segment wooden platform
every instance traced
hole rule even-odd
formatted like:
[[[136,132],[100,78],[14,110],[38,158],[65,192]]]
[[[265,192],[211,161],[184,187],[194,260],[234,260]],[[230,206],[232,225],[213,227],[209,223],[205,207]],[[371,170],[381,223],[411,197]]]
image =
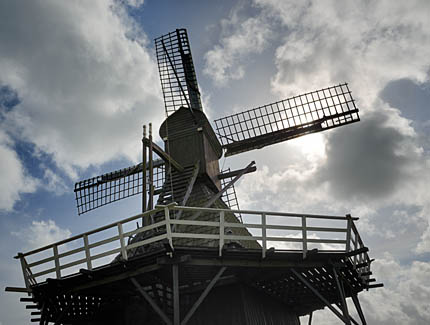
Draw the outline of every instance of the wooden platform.
[[[137,215],[26,253],[19,253],[16,257],[21,261],[26,289],[30,294],[32,304],[26,307],[39,310],[32,312],[41,317],[32,319],[42,325],[52,322],[56,324],[139,324],[143,319],[145,324],[234,324],[238,322],[246,324],[258,324],[266,322],[283,325],[297,325],[299,316],[327,307],[346,324],[358,324],[347,312],[346,298],[351,296],[360,315],[361,323],[366,324],[356,295],[365,289],[380,286],[371,284],[371,262],[354,222],[357,218],[349,216],[331,216],[317,215],[175,206],[171,204]],[[240,213],[251,221],[233,224],[225,217],[229,213]],[[135,221],[155,216],[159,218],[155,223],[143,227],[131,228]],[[211,214],[211,221],[196,220],[191,216]],[[247,230],[244,236],[230,230],[235,228]],[[220,312],[227,316],[220,322],[214,321]],[[178,211],[191,218],[176,219]],[[129,240],[140,234],[147,234],[137,241]],[[256,249],[242,243],[254,241]],[[238,312],[234,315],[228,312],[230,306]],[[295,249],[282,250],[287,244]],[[93,263],[104,261],[98,268]],[[230,303],[219,304],[214,302],[221,301]],[[136,255],[135,248],[141,248]],[[242,291],[241,298],[236,296]]]
[[[139,301],[141,296],[131,279],[134,279],[165,312],[168,317],[173,315],[173,282],[172,265],[178,265],[180,303],[181,311],[185,311],[191,307],[194,302],[192,298],[205,289],[222,267],[226,268],[214,287],[231,287],[239,284],[257,291],[263,296],[271,297],[297,316],[308,314],[315,310],[324,308],[325,304],[295,276],[295,271],[307,279],[330,303],[340,303],[336,281],[333,274],[333,268],[337,269],[340,277],[345,285],[346,296],[356,295],[367,287],[367,277],[360,276],[345,253],[311,253],[304,261],[302,253],[283,251],[275,251],[262,260],[260,251],[240,248],[226,248],[221,259],[217,249],[183,247],[176,248],[173,256],[169,249],[163,249],[122,262],[111,264],[91,271],[83,270],[78,274],[66,277],[60,280],[50,279],[32,287],[35,301],[45,315],[46,319],[53,322],[58,321],[62,324],[75,324],[89,320],[102,322],[119,316],[119,307],[123,301]]]

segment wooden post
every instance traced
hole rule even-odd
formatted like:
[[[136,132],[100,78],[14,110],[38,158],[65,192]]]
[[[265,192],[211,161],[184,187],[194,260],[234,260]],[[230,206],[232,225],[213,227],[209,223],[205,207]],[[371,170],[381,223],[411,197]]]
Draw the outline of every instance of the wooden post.
[[[148,209],[151,210],[153,209],[153,196],[154,190],[153,181],[153,146],[152,139],[153,141],[152,132],[152,123],[149,123],[149,192],[150,192],[149,196]],[[152,222],[153,224],[153,219]]]
[[[306,217],[304,216],[302,216],[302,240],[303,258],[306,258],[307,252],[307,236],[306,221]]]
[[[313,312],[310,312],[309,316],[308,325],[311,325],[312,324],[312,320]]]
[[[27,289],[30,289],[30,283],[28,278],[27,265],[24,255],[21,253],[19,253],[17,254],[20,259],[21,265],[22,270],[24,279],[25,285]]]
[[[146,179],[146,175],[147,177],[146,170],[147,158],[145,141],[146,135],[146,125],[144,125],[143,128],[142,149],[142,213],[146,212],[147,201],[146,184],[147,186]],[[142,217],[142,226],[144,226],[148,224],[147,220],[144,220],[144,217]]]
[[[352,222],[351,215],[349,214],[346,215],[347,219],[347,225],[346,242],[346,252],[348,252],[352,249],[350,248],[351,234]]]
[[[57,245],[54,245],[53,247],[53,251],[54,257],[55,267],[57,279],[60,279],[61,277],[61,273],[59,260],[58,253],[58,249]]]
[[[355,230],[354,228],[354,250],[357,250],[358,248],[358,235],[356,231]],[[354,255],[354,264],[353,262],[354,266],[354,268],[357,264],[357,255]]]
[[[356,294],[352,294],[351,297],[353,301],[356,308],[358,314],[362,323],[362,325],[367,325],[367,323],[365,319],[363,311],[359,302],[358,298]]]
[[[333,267],[333,273],[336,283],[338,290],[340,300],[341,304],[341,309],[345,320],[345,324],[351,325],[351,322],[347,306],[345,294],[343,286],[339,279],[337,272],[335,267]]]
[[[164,209],[165,214],[166,226],[166,232],[169,243],[170,246],[172,250],[174,249],[173,246],[172,233],[170,219],[170,212],[168,207],[166,206]]]
[[[179,289],[179,279],[178,264],[173,264],[172,266],[173,286],[173,305],[174,319],[173,324],[176,325],[180,325],[180,316]]]
[[[262,224],[262,257],[264,258],[266,257],[267,245],[267,229],[266,227],[267,223],[266,218],[266,214],[264,213],[263,212],[261,216]]]
[[[119,236],[121,248],[122,259],[127,260],[128,259],[126,247],[125,242],[123,235],[123,228],[121,223],[119,223],[117,224]]]
[[[91,259],[90,252],[89,248],[88,235],[84,234],[86,235],[83,235],[84,243],[85,253],[86,257],[87,267],[88,270],[92,270],[92,264]]]
[[[220,214],[220,218],[219,237],[219,255],[221,258],[222,254],[222,250],[224,245],[224,238],[225,234],[224,223],[225,220],[224,211],[221,211]]]

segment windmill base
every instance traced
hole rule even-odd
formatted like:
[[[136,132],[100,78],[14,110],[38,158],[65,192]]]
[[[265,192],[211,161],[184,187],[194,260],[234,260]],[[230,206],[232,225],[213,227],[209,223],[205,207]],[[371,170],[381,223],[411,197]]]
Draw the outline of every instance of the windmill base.
[[[113,263],[91,271],[85,270],[58,280],[50,279],[32,287],[33,299],[41,313],[40,324],[85,324],[89,325],[108,324],[214,324],[299,324],[298,317],[328,307],[347,325],[349,314],[342,307],[347,297],[351,297],[356,305],[357,294],[367,287],[365,279],[353,267],[348,254],[339,252],[316,252],[305,259],[300,251],[273,251],[263,260],[260,249],[230,248],[223,251],[223,256],[219,258],[218,249],[205,247],[179,247],[173,252],[165,248],[122,262]]]

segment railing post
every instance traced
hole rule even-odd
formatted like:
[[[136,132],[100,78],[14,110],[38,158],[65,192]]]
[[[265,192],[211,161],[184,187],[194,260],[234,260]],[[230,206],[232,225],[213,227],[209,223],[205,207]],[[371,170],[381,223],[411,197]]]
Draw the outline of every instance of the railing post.
[[[120,241],[121,249],[122,258],[125,260],[128,260],[127,251],[123,234],[123,228],[121,223],[119,223],[117,224],[119,236]]]
[[[83,235],[84,244],[86,259],[87,264],[87,268],[88,270],[92,270],[92,265],[90,253],[88,238],[88,235]]]
[[[358,235],[356,231],[355,230],[354,228],[354,250],[357,250],[358,246]],[[354,255],[354,268],[356,268],[357,262],[357,255]]]
[[[221,257],[222,255],[222,251],[224,244],[225,228],[224,230],[225,215],[224,211],[222,211],[221,210],[220,215],[219,238],[219,256]]]
[[[166,227],[167,239],[168,237],[169,244],[172,250],[174,249],[173,246],[172,233],[170,219],[170,213],[169,208],[167,205],[164,209],[165,213]]]
[[[61,277],[61,273],[59,260],[58,253],[58,247],[59,246],[55,245],[53,247],[54,260],[55,264],[56,275],[57,279],[60,279]]]
[[[267,231],[266,227],[267,223],[266,218],[266,214],[264,213],[263,212],[261,216],[262,228],[262,258],[264,258],[266,257],[267,245]]]
[[[19,253],[17,254],[20,260],[21,265],[24,279],[25,285],[27,289],[30,289],[30,285],[28,277],[27,266],[27,264],[24,255],[21,253]]]
[[[352,249],[350,248],[351,234],[352,222],[351,215],[349,214],[346,215],[347,221],[347,225],[346,242],[346,252],[348,252]]]
[[[306,216],[302,216],[302,238],[303,248],[302,246],[303,252],[303,258],[306,258],[307,252],[307,235],[306,220]]]

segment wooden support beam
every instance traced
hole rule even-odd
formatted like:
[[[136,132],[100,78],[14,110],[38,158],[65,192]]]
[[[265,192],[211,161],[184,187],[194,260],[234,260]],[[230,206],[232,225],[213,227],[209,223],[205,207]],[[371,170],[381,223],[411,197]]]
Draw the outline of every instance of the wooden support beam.
[[[308,325],[311,325],[312,323],[312,319],[313,313],[312,311],[309,315]]]
[[[30,293],[31,291],[31,289],[19,287],[6,287],[5,290],[7,292],[11,292],[26,293]]]
[[[192,192],[194,185],[199,173],[200,167],[200,161],[197,161],[194,167],[193,173],[187,189],[183,199],[181,203],[181,206],[186,206],[186,204]],[[181,210],[176,214],[176,218],[174,219],[181,219],[182,213],[183,215],[183,210]],[[172,230],[174,230],[176,225],[173,225]]]
[[[340,312],[335,309],[326,298],[323,297],[302,275],[294,269],[292,267],[291,271],[299,280],[313,292],[315,296],[319,299],[345,324],[348,324],[347,321]]]
[[[377,283],[379,284],[375,284],[369,285],[367,287],[368,289],[377,288],[384,287],[384,284],[382,283]]]
[[[197,309],[209,293],[213,287],[222,275],[226,269],[226,267],[222,267],[211,281],[206,288],[202,293],[194,304],[190,309],[187,314],[184,318],[181,323],[181,325],[186,325],[189,320],[193,315]]]
[[[149,157],[149,193],[148,206],[148,210],[152,210],[153,208],[154,203],[153,199],[154,193],[154,186],[153,181],[154,183],[153,170],[153,152],[152,131],[152,125],[153,124],[149,123],[149,151],[148,149]],[[151,220],[151,223],[153,223],[153,220]]]
[[[154,310],[161,318],[166,324],[171,325],[173,325],[171,321],[167,316],[161,309],[146,292],[140,285],[134,277],[133,276],[130,280],[148,303],[149,303]]]
[[[365,319],[364,314],[362,310],[361,306],[359,302],[358,296],[356,294],[352,294],[351,296],[358,314],[362,323],[362,325],[367,325],[367,323]]]
[[[345,253],[345,256],[349,257],[354,256],[359,254],[364,253],[369,251],[369,248],[367,247],[363,247],[358,249]]]
[[[337,273],[336,268],[332,267],[334,268],[332,269],[339,295],[339,296],[341,303],[341,309],[343,313],[343,315],[346,321],[345,320],[345,324],[351,325],[351,323],[347,306],[344,289],[342,284],[339,280],[338,274]]]
[[[188,285],[184,285],[180,287],[180,294],[189,294],[198,292],[202,293],[201,292],[206,289],[207,285],[206,281],[205,283],[194,284]],[[234,275],[229,275],[227,276],[221,276],[215,284],[214,286],[221,286],[233,284],[240,282],[244,279],[242,277],[240,280]]]
[[[154,271],[160,269],[162,266],[155,264],[154,265],[150,265],[137,269],[125,272],[120,273],[120,274],[107,277],[97,280],[93,280],[87,283],[73,288],[72,293],[78,292],[81,290],[92,288],[110,283],[122,280],[139,275],[145,273]]]
[[[222,180],[222,179],[234,177],[245,171],[244,174],[255,172],[258,169],[254,166],[248,169],[241,169],[228,172],[224,173],[220,173],[217,177],[218,177],[218,179]]]
[[[147,165],[146,167],[147,161],[146,163],[147,158],[147,154],[146,145],[144,140],[146,137],[146,125],[144,125],[143,128],[142,149],[142,212],[143,214],[146,210],[147,204],[146,181],[146,171]],[[148,219],[147,217],[146,221],[144,217],[142,217],[142,226],[145,226],[149,224]]]
[[[203,206],[203,208],[208,208],[212,206],[214,202],[222,196],[224,192],[225,192],[232,186],[233,186],[236,181],[244,174],[249,170],[250,170],[255,163],[255,161],[252,161],[246,168],[242,169],[240,173],[231,181],[220,191],[211,197]],[[201,213],[202,212],[198,211],[191,216],[189,220],[194,220],[198,218]]]
[[[355,325],[361,325],[351,316],[349,316],[351,322]]]
[[[169,258],[171,257],[161,257],[157,258],[157,264],[162,265],[168,265],[184,263],[191,261],[191,255],[182,255],[178,257]]]
[[[167,153],[162,149],[155,143],[152,143],[153,151],[159,155],[166,163],[167,164],[171,164],[172,167],[176,170],[180,172],[182,172],[184,171],[184,167],[177,162]],[[149,147],[149,143],[150,143],[149,139],[144,139],[145,144]]]
[[[371,264],[368,262],[364,262],[356,264],[356,268],[360,268],[363,267],[368,266]]]
[[[361,325],[350,315],[349,314],[349,318],[351,322],[355,325]],[[340,310],[341,308],[342,310],[342,305],[341,307],[340,303],[336,303],[336,304]]]
[[[233,259],[218,259],[199,257],[194,257],[189,261],[184,263],[188,265],[211,266],[243,267],[272,268],[283,268],[290,267],[305,268],[309,267],[313,268],[318,267],[324,267],[328,264],[324,261],[312,261],[308,260],[296,261],[284,259],[285,260],[271,260],[265,259],[257,260],[241,259],[237,258]],[[342,263],[334,263],[335,266],[343,267]]]
[[[173,264],[172,267],[173,287],[173,310],[174,314],[173,325],[180,325],[180,313],[179,292],[179,268],[178,264]]]

